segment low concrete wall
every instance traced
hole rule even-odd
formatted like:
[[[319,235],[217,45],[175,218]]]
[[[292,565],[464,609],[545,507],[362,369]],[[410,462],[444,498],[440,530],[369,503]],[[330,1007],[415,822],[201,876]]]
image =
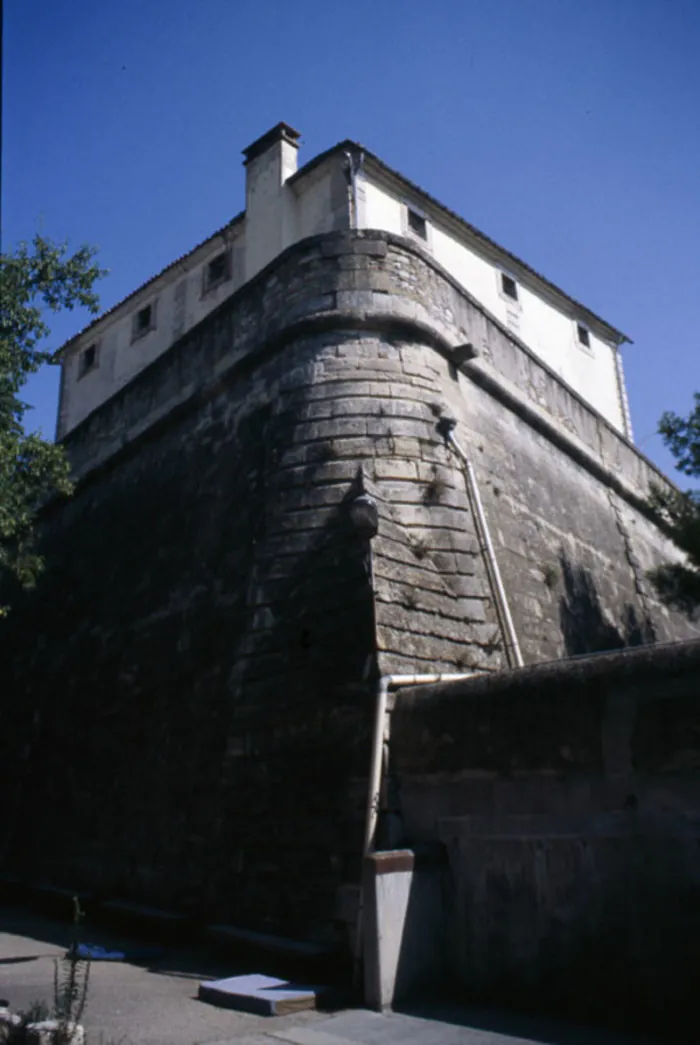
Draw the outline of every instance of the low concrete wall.
[[[399,694],[392,717],[390,759],[408,844],[442,841],[449,864],[447,915],[449,965],[453,977],[472,997],[564,1008],[583,1017],[603,1016],[630,1025],[659,1019],[669,1035],[693,1015],[700,950],[700,642],[585,658],[439,686],[422,687]]]

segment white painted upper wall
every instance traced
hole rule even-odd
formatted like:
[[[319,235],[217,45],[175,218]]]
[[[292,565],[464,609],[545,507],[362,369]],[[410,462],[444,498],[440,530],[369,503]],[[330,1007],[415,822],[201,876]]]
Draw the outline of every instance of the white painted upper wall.
[[[358,220],[360,227],[381,229],[414,239],[478,301],[619,431],[626,434],[616,360],[616,345],[590,328],[573,306],[568,314],[549,301],[533,286],[535,277],[524,276],[478,252],[465,234],[460,235],[449,221],[441,218],[434,208],[426,209],[426,203],[418,194],[401,196],[366,171],[361,179],[358,194]],[[408,207],[426,217],[425,238],[414,233],[408,223]],[[502,291],[501,273],[511,276],[517,284],[517,302]],[[589,346],[582,345],[578,336],[578,321],[588,329]]]
[[[347,185],[336,157],[320,164],[301,180],[287,184],[296,169],[296,145],[284,138],[247,163],[246,214],[162,273],[77,337],[65,351],[62,362],[61,393],[56,438],[65,435],[163,353],[183,335],[293,243],[312,235],[349,227],[349,199]],[[229,252],[227,278],[208,291],[205,285],[208,264],[223,252]],[[134,316],[149,304],[154,310],[154,327],[136,340],[133,335]],[[94,365],[85,370],[85,352],[95,348]]]
[[[245,228],[242,222],[215,237],[144,287],[130,299],[85,332],[65,355],[62,364],[62,385],[57,432],[59,438],[70,430],[159,356],[185,332],[199,322],[235,289],[243,283],[243,258],[245,251]],[[230,277],[209,290],[204,286],[207,264],[223,252],[229,252]],[[149,304],[154,311],[154,326],[140,337],[134,337],[134,316]],[[95,347],[95,364],[85,371],[84,353]]]
[[[69,343],[64,349],[57,437],[65,435],[289,246],[307,237],[349,227],[351,211],[350,194],[343,153],[337,150],[297,177],[297,134],[281,124],[246,150],[246,213],[148,283]],[[483,244],[418,190],[408,187],[405,196],[399,174],[389,180],[376,164],[366,163],[357,183],[358,206],[357,225],[416,239],[467,291],[618,430],[630,436],[624,409],[624,382],[618,374],[616,346],[594,323],[588,328],[589,346],[580,344],[576,322],[585,322],[572,301],[570,309],[556,301],[534,274],[500,267],[496,247]],[[223,252],[227,253],[226,277],[210,289],[205,285],[209,263]],[[153,310],[153,327],[140,337],[134,337],[135,314],[150,304]],[[416,234],[408,222],[409,206],[425,218],[425,237]],[[517,282],[517,302],[503,292],[501,278],[504,271]],[[84,363],[93,345],[95,362],[87,369]]]

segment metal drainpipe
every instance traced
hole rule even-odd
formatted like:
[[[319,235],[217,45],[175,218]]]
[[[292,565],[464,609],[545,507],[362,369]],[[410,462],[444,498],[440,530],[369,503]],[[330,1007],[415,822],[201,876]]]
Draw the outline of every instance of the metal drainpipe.
[[[352,205],[352,214],[350,224],[351,229],[358,229],[358,224],[357,180],[357,175],[363,166],[364,160],[364,153],[360,153],[356,166],[355,157],[347,150],[344,154],[347,159],[350,178]]]
[[[389,727],[387,715],[389,690],[396,688],[444,682],[459,681],[474,677],[478,672],[452,674],[448,673],[404,675],[386,675],[381,677],[378,684],[374,720],[363,851],[363,858],[374,850],[381,800],[381,791],[384,766],[384,748],[389,739]],[[362,882],[360,885],[356,929],[354,979],[357,980],[361,957],[360,951],[362,937],[364,902]]]
[[[457,422],[453,417],[443,416],[438,424],[439,431],[461,460],[464,467],[469,495],[472,502],[493,582],[494,592],[506,639],[506,651],[511,667],[523,667],[524,663],[492,541],[473,467],[467,454],[453,435]]]
[[[373,851],[378,821],[383,770],[383,756],[384,746],[388,739],[387,707],[389,690],[393,688],[464,680],[475,676],[476,672],[454,673],[403,675],[386,675],[379,680],[375,713],[367,804],[363,856]]]
[[[623,364],[620,349],[621,341],[615,345],[614,349],[616,374],[618,387],[618,393],[621,409],[623,423],[624,433],[629,442],[633,443],[634,439],[629,402],[626,387]]]

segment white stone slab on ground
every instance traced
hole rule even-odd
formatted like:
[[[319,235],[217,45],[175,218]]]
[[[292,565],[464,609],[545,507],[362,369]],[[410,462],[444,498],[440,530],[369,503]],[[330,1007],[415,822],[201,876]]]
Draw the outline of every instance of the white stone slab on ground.
[[[198,999],[220,1006],[267,1016],[279,1016],[304,1010],[315,1008],[317,999],[322,989],[260,974],[250,974],[199,983]]]
[[[24,1040],[29,1045],[73,1045],[84,1045],[85,1039],[85,1033],[82,1025],[71,1023],[62,1026],[61,1022],[54,1019],[27,1024]],[[59,1032],[67,1031],[68,1038],[63,1033],[59,1040]]]

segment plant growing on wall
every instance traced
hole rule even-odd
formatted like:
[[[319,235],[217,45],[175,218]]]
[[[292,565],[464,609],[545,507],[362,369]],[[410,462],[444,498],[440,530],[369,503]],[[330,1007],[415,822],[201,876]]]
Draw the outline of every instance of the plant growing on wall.
[[[95,249],[85,246],[70,254],[65,244],[59,244],[37,234],[29,245],[22,241],[12,253],[0,254],[0,594],[15,584],[26,586],[34,583],[43,563],[36,552],[33,537],[37,508],[53,493],[70,493],[68,465],[61,447],[25,430],[24,421],[28,407],[21,397],[21,391],[29,376],[53,358],[43,345],[50,331],[45,318],[48,313],[83,306],[93,314],[99,311],[99,302],[93,286],[105,273],[94,261]],[[0,597],[0,613],[6,612],[5,599]]]
[[[669,528],[676,543],[687,555],[687,563],[666,563],[650,572],[649,576],[662,601],[667,605],[683,612],[693,620],[700,616],[700,489],[682,491],[653,486],[650,497],[651,506]],[[659,431],[666,445],[674,456],[678,470],[691,478],[700,478],[700,393],[694,393],[694,407],[686,418],[671,412],[664,413],[659,424]]]

